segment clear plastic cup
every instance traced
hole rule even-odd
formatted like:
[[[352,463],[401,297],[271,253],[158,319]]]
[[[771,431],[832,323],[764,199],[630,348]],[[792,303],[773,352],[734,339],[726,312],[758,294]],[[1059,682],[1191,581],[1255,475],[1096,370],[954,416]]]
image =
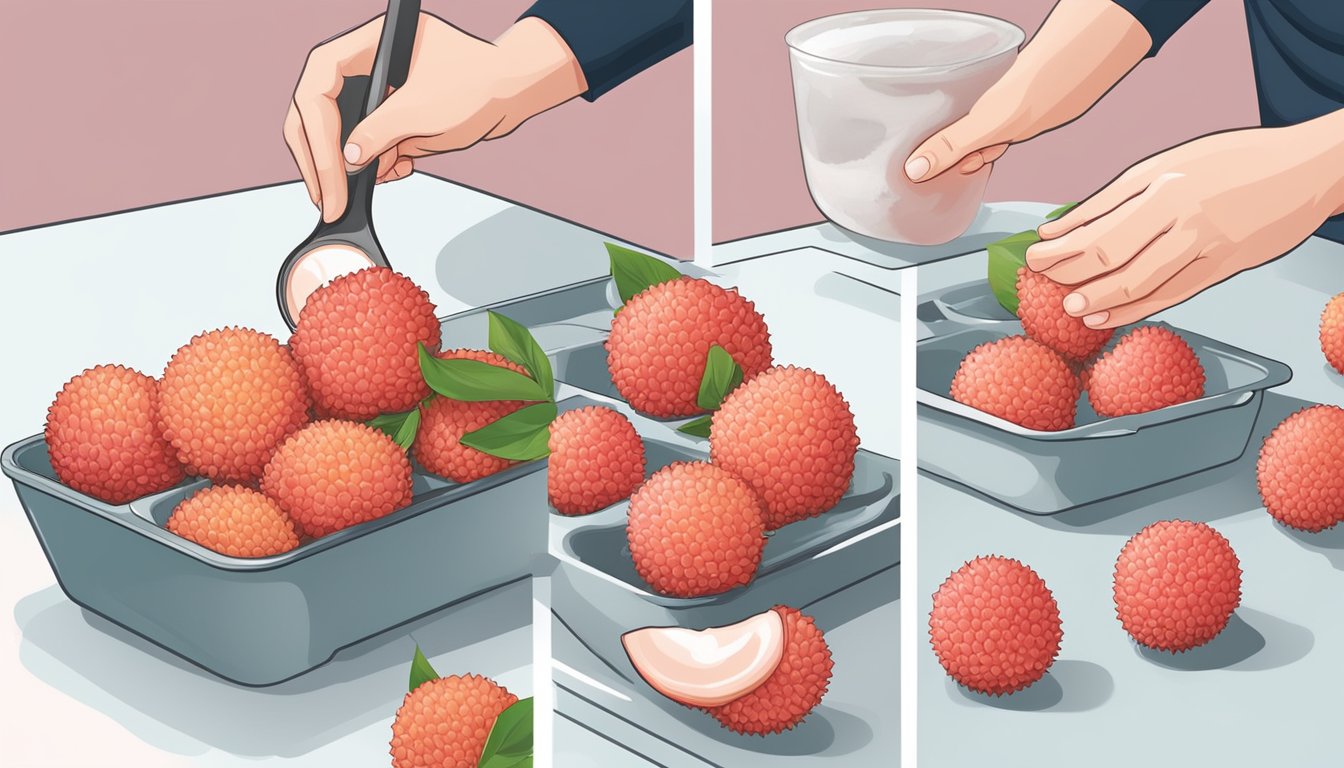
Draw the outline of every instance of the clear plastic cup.
[[[989,167],[968,175],[953,170],[927,182],[915,184],[903,172],[909,153],[930,135],[968,113],[975,101],[1009,69],[1025,36],[1020,27],[997,18],[965,12],[924,9],[892,9],[839,14],[810,21],[792,29],[785,38],[790,51],[798,125],[806,178],[814,202],[827,218],[850,231],[884,240],[924,245],[945,243],[965,233],[979,210],[990,173]]]

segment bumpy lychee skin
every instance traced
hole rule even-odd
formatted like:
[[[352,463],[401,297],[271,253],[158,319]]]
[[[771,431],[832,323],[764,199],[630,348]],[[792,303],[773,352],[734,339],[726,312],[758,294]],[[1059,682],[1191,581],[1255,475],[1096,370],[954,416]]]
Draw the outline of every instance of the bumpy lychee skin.
[[[162,378],[159,417],[165,434],[190,472],[218,482],[250,483],[258,479],[264,466],[279,443],[307,422],[310,403],[299,368],[289,353],[272,336],[246,328],[226,328],[202,333],[180,348],[168,363]]]
[[[1058,654],[1063,632],[1058,606],[1046,584],[1031,568],[1016,560],[999,556],[977,557],[952,573],[935,593],[930,618],[930,636],[933,649],[944,669],[955,681],[973,691],[993,695],[1008,694],[1026,688],[1042,678]]]
[[[1017,314],[1027,336],[1047,346],[1072,361],[1082,361],[1096,355],[1112,337],[1113,329],[1100,330],[1087,327],[1080,318],[1069,315],[1063,310],[1063,300],[1072,289],[1024,266],[1018,270],[1016,287],[1019,303]]]
[[[1155,523],[1145,528],[1129,540],[1120,553],[1114,573],[1114,598],[1118,617],[1126,631],[1141,645],[1164,651],[1182,652],[1207,643],[1223,630],[1240,601],[1241,572],[1238,559],[1226,538],[1204,523],[1174,520]]]
[[[292,352],[306,374],[317,411],[334,417],[364,421],[378,415],[407,411],[430,393],[419,368],[418,344],[422,343],[432,352],[438,350],[442,333],[428,294],[407,278],[384,267],[373,267],[336,278],[312,294],[301,310],[291,342]]]
[[[859,441],[851,408],[838,391],[825,377],[809,369],[790,367],[772,367],[744,383],[727,396],[712,420],[710,443],[712,462],[745,480],[765,503],[767,530],[820,514],[836,505],[851,484]]]
[[[277,502],[305,536],[318,537],[386,515],[410,503],[412,496],[412,470],[406,455],[398,445],[384,433],[361,423],[324,419],[304,427],[282,443],[266,466],[261,481],[262,491]]]
[[[49,408],[44,434],[52,467],[60,481],[73,489],[112,504],[120,504],[174,486],[184,478],[184,471],[158,422],[159,381],[123,366],[103,365],[88,369],[65,383]]]
[[[489,679],[476,675],[444,677],[422,683],[406,696],[394,719],[390,752],[393,768],[477,768],[491,730],[500,714],[518,701],[517,697]]]
[[[1204,395],[1205,372],[1195,352],[1185,340],[1169,329],[1161,326],[1143,326],[1124,336],[1115,347],[1095,362],[1088,373],[1089,399],[1095,411],[1102,417],[1115,417],[1146,412],[1200,398]]]
[[[1284,525],[1309,532],[1319,532],[1344,521],[1344,408],[1328,405],[1316,405],[1296,412],[1279,424],[1264,441],[1257,462],[1257,481],[1260,495],[1269,514]]]
[[[723,346],[749,379],[772,364],[772,349],[764,317],[754,309],[754,304],[735,292],[697,278],[682,278],[658,284],[631,298],[616,315],[606,346],[612,379],[618,391],[637,411],[661,418],[690,416],[703,412],[696,401],[711,345]]]
[[[818,706],[827,691],[833,668],[831,652],[822,632],[812,618],[786,606],[776,606],[773,610],[778,613],[785,627],[785,648],[778,667],[759,687],[727,704],[707,709],[710,713],[726,727],[738,733],[764,735],[791,730]]]
[[[1327,361],[1337,372],[1344,373],[1344,293],[1340,293],[1332,298],[1327,304],[1322,314],[1319,329],[1319,337],[1322,350]]]
[[[225,555],[242,558],[258,558],[281,554],[299,546],[300,540],[293,523],[274,501],[257,491],[241,486],[211,486],[201,490],[179,503],[166,523],[166,528],[177,535]]]
[[[595,512],[630,496],[644,479],[645,463],[644,445],[630,421],[620,413],[608,407],[590,406],[560,414],[550,425],[548,472],[548,496],[551,506],[562,515],[580,515]]]
[[[1057,353],[1039,342],[1020,336],[1011,336],[976,346],[962,361],[953,378],[950,395],[956,401],[1027,428],[1042,431],[1061,431],[1074,426],[1080,389],[1079,379],[1066,361]]]
[[[661,594],[679,597],[693,597],[715,594],[752,582],[766,542],[762,503],[746,483],[722,468],[703,462],[678,462],[667,466],[652,475],[632,496],[629,509],[627,534],[634,565],[640,576]]]
[[[460,440],[466,434],[486,426],[529,404],[521,401],[500,401],[466,402],[435,396],[422,410],[422,420],[414,445],[415,459],[430,472],[460,483],[471,482],[501,471],[518,462],[494,456],[462,444]],[[522,367],[495,353],[469,349],[454,349],[437,356],[443,359],[468,359],[525,373]]]

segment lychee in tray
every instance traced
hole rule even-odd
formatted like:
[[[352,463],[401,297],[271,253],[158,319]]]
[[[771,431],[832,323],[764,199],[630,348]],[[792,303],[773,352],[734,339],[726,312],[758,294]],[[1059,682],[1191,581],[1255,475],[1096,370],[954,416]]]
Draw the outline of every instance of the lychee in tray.
[[[919,467],[1029,513],[1051,514],[1127,493],[1234,461],[1246,451],[1265,391],[1288,381],[1293,373],[1285,364],[1182,329],[1172,328],[1192,346],[1206,372],[1205,395],[1199,399],[1145,413],[1102,419],[1083,397],[1074,428],[1054,432],[1029,429],[952,400],[949,394],[951,381],[964,356],[979,344],[1022,332],[1020,324],[999,306],[984,282],[956,286],[921,303],[919,314],[927,330],[917,344],[917,394],[920,436]]]

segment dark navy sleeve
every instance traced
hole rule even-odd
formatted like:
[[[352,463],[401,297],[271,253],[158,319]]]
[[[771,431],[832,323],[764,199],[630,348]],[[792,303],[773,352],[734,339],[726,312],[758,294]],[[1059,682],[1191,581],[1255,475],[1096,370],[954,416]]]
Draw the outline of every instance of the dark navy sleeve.
[[[536,17],[548,23],[567,43],[582,69],[589,88],[582,96],[592,101],[637,74],[690,45],[692,41],[692,0],[537,0],[522,17]]]
[[[1147,56],[1154,56],[1167,40],[1209,2],[1209,0],[1111,0],[1127,11],[1146,29],[1153,41]]]

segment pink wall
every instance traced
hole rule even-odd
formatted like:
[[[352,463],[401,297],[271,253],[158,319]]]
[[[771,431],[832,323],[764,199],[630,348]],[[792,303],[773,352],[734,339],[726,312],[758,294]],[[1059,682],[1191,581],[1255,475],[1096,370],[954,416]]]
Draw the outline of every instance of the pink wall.
[[[1223,128],[1254,124],[1258,121],[1243,7],[1237,0],[1216,0],[1167,43],[1159,56],[1144,63],[1087,114],[1070,125],[1010,150],[997,164],[987,193],[990,200],[1073,201],[1097,189],[1134,161],[1189,138]],[[866,3],[853,0],[716,0],[713,24],[714,241],[723,241],[819,220],[821,216],[807,195],[800,158],[784,34],[797,23],[828,14],[874,7],[946,7],[1001,16],[1034,33],[1055,0],[969,0]]]
[[[306,53],[313,44],[372,17],[387,6],[378,0],[304,0],[262,1],[67,0],[63,2],[4,2],[0,9],[0,98],[6,106],[0,125],[0,145],[7,155],[0,176],[0,231],[36,224],[298,178],[280,133],[285,108]],[[578,100],[536,118],[509,137],[423,162],[423,170],[470,184],[670,253],[689,257],[692,241],[691,54],[684,51],[592,104]],[[494,38],[530,4],[524,0],[425,0],[423,7],[482,37]]]

